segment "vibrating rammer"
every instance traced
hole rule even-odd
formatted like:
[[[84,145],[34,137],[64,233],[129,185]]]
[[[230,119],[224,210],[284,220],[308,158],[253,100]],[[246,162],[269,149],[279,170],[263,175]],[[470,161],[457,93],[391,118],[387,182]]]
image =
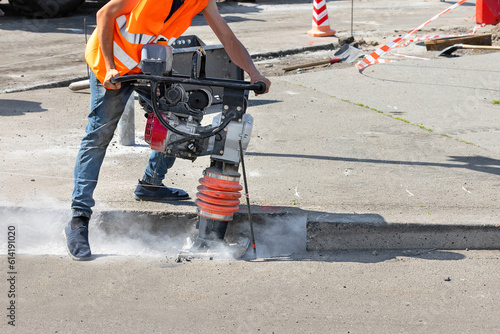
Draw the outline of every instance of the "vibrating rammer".
[[[180,258],[185,258],[218,254],[229,254],[233,257],[240,257],[245,253],[250,243],[249,238],[240,238],[237,242],[229,244],[224,240],[228,223],[233,220],[233,215],[239,208],[242,187],[240,181],[239,165],[250,139],[253,123],[252,115],[246,113],[248,93],[251,90],[258,94],[264,93],[266,89],[264,82],[251,83],[241,80],[206,77],[207,52],[200,45],[191,52],[191,75],[180,75],[172,66],[175,49],[168,45],[152,44],[143,46],[141,65],[142,74],[124,76],[115,78],[113,82],[133,82],[141,97],[140,102],[146,111],[147,119],[145,139],[152,149],[179,158],[193,160],[201,156],[210,155],[210,166],[204,170],[196,196],[198,237],[192,243],[185,246],[180,254]],[[210,124],[202,126],[202,120],[210,106],[211,113],[220,104],[220,108]],[[146,100],[143,96],[149,96],[151,100]]]

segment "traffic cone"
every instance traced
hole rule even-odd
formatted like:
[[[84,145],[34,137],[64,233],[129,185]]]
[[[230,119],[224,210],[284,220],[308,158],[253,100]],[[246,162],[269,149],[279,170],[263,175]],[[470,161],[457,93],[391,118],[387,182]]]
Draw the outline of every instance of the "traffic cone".
[[[313,0],[313,10],[312,29],[307,32],[308,36],[319,37],[331,36],[335,35],[336,31],[331,29],[329,24],[327,7],[325,0]]]

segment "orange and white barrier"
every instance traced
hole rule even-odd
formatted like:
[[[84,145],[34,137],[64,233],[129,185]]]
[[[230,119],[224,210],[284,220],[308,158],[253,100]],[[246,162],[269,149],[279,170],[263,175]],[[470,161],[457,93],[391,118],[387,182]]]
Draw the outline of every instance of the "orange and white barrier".
[[[327,8],[325,0],[313,0],[313,9],[312,28],[307,33],[309,36],[318,37],[332,36],[335,35],[336,31],[331,29],[330,27]]]
[[[379,58],[392,49],[397,47],[402,44],[404,40],[422,28],[446,13],[466,2],[468,0],[461,0],[456,3],[440,13],[436,15],[416,28],[406,34],[402,37],[397,38],[391,42],[387,44],[382,46],[374,51],[368,55],[362,60],[356,64],[356,67],[360,72],[370,65],[378,63],[384,63],[391,62],[390,60],[380,59]]]

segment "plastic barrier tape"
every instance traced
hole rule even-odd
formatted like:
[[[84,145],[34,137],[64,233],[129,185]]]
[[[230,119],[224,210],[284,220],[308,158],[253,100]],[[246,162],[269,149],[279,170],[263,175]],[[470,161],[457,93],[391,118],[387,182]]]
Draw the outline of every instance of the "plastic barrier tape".
[[[360,72],[370,65],[378,63],[384,63],[391,62],[390,60],[378,59],[390,50],[400,45],[405,40],[419,30],[441,16],[459,6],[468,0],[461,0],[456,3],[433,17],[416,28],[412,30],[402,37],[397,38],[388,44],[384,45],[365,57],[365,58],[357,63],[356,67]]]

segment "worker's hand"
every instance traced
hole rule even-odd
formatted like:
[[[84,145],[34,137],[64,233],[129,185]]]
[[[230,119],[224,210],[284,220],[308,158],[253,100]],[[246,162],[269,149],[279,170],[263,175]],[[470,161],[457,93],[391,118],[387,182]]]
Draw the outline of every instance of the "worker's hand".
[[[268,93],[271,85],[271,81],[265,77],[260,74],[259,74],[252,77],[251,78],[251,82],[252,84],[258,81],[261,81],[265,83],[266,85],[266,90],[263,94]],[[260,94],[254,94],[257,96]]]
[[[112,69],[107,71],[103,84],[103,86],[107,89],[116,90],[121,88],[121,83],[119,83],[113,84],[111,81],[112,78],[120,76],[118,71],[116,69]]]

